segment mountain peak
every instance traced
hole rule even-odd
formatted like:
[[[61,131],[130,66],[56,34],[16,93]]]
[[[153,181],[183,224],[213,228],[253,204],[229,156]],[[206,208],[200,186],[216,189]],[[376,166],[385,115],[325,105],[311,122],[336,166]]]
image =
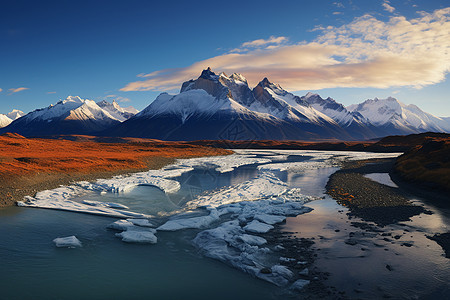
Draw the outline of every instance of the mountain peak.
[[[267,77],[264,77],[264,79],[260,81],[258,85],[259,85],[263,87],[268,87],[273,84],[269,81]]]
[[[218,76],[212,71],[210,67],[206,68],[208,69],[203,70],[199,78],[201,78],[211,80],[216,80]]]
[[[229,78],[234,80],[236,81],[240,81],[247,84],[247,79],[242,75],[238,73],[233,73]]]

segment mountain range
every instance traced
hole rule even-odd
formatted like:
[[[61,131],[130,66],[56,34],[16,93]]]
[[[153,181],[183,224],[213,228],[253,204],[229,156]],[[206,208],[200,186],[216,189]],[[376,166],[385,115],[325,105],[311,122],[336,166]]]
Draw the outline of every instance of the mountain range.
[[[384,99],[370,99],[358,104],[346,107],[331,98],[322,99],[318,94],[309,93],[301,97],[295,95],[285,90],[279,85],[271,82],[265,77],[251,90],[245,77],[236,73],[228,76],[224,73],[216,74],[208,67],[197,79],[187,81],[183,83],[179,94],[173,95],[162,93],[140,113],[132,107],[122,108],[114,101],[110,103],[106,101],[96,102],[70,96],[54,105],[31,112],[13,121],[0,132],[14,132],[27,136],[44,136],[62,134],[91,134],[107,136],[141,137],[165,140],[199,140],[203,139],[216,140],[220,139],[237,140],[321,140],[328,139],[351,140],[365,140],[390,135],[417,133],[429,131],[450,132],[450,119],[437,117],[423,111],[415,105],[406,105],[391,97]]]

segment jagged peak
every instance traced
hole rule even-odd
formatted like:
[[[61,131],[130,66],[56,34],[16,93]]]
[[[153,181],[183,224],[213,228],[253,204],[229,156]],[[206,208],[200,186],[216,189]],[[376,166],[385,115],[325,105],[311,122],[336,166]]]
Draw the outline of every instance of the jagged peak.
[[[217,80],[218,76],[212,71],[210,67],[206,68],[208,69],[203,70],[200,76],[198,77],[201,78],[211,80]]]
[[[238,73],[234,73],[228,78],[235,80],[235,81],[239,81],[243,82],[247,84],[247,80],[242,74]]]

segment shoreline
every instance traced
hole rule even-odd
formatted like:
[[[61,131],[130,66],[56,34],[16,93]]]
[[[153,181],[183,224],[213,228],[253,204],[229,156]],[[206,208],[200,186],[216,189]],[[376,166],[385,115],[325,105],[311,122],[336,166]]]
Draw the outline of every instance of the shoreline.
[[[67,185],[80,181],[92,181],[103,178],[110,178],[114,176],[128,174],[161,168],[172,163],[177,159],[226,155],[233,154],[230,150],[193,145],[186,145],[176,142],[167,142],[148,140],[131,141],[122,143],[107,143],[87,141],[79,141],[36,139],[28,139],[16,134],[6,134],[0,136],[0,208],[14,205],[18,201],[22,201],[24,196],[34,196],[37,192],[56,188],[62,185]]]
[[[385,159],[365,160],[353,162],[345,162],[341,169],[330,176],[326,186],[326,193],[342,205],[350,209],[350,214],[361,218],[366,221],[374,222],[381,227],[401,221],[408,221],[411,217],[424,213],[428,213],[423,207],[415,205],[407,198],[404,191],[397,188],[384,185],[365,177],[364,174],[377,173],[391,173],[395,162],[395,158],[391,159]]]

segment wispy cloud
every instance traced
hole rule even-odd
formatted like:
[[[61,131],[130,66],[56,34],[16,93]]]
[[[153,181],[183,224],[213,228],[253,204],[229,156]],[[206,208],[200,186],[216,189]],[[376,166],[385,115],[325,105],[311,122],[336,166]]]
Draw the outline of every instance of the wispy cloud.
[[[391,13],[393,13],[395,10],[396,9],[389,4],[390,2],[386,0],[382,3],[382,5],[384,9],[385,10]]]
[[[2,90],[4,89],[0,88],[0,92],[4,91]]]
[[[331,14],[335,15],[340,15],[343,13],[341,12],[336,11]]]
[[[232,49],[230,52],[238,52],[236,53],[252,50],[259,48],[266,49],[273,49],[288,41],[288,38],[283,36],[278,37],[272,36],[271,36],[267,39],[259,39],[251,41],[245,42],[241,44],[239,48]],[[153,73],[157,73],[159,71],[157,71]]]
[[[10,95],[14,93],[20,92],[26,90],[30,89],[25,87],[20,87],[18,88],[10,88],[9,91],[10,91]]]
[[[282,36],[280,37],[271,36],[269,39],[259,39],[243,43],[242,46],[243,47],[258,47],[270,44],[279,44],[288,40],[287,38]]]
[[[48,94],[56,94],[56,91],[50,91],[48,92],[46,93]]]
[[[184,68],[158,70],[149,74],[140,75],[146,80],[132,82],[123,87],[121,91],[145,91],[152,90],[167,91],[179,89],[181,82],[198,76],[202,70],[209,66],[215,70],[229,73],[238,72],[244,74],[252,85],[266,76],[289,90],[318,89],[340,87],[370,87],[383,88],[405,86],[412,86],[418,88],[443,81],[450,70],[450,40],[448,34],[450,27],[450,7],[429,13],[422,12],[418,18],[408,19],[402,16],[393,16],[386,22],[377,19],[371,15],[364,15],[343,26],[335,27],[318,28],[319,35],[314,41],[295,44],[283,44],[273,49],[267,49],[267,45],[239,52],[230,52],[201,61]]]

